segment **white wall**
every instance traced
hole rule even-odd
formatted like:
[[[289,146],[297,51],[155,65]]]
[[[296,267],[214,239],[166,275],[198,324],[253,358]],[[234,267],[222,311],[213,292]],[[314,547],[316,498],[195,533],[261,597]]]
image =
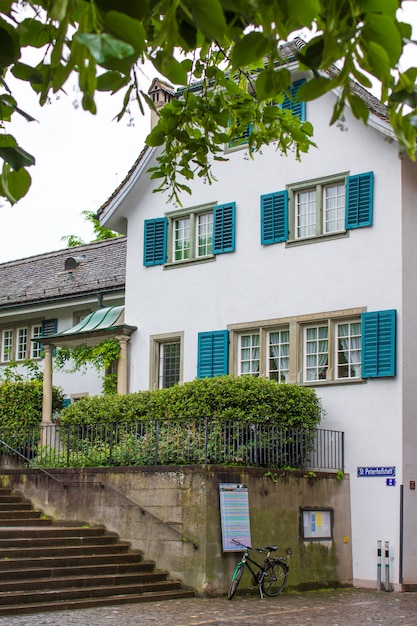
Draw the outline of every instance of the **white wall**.
[[[403,336],[403,260],[401,250],[403,231],[402,216],[401,165],[397,146],[390,143],[377,131],[354,120],[348,111],[342,128],[328,126],[333,97],[329,95],[319,101],[307,104],[307,117],[314,125],[317,145],[297,163],[292,154],[286,158],[277,153],[274,146],[266,147],[252,161],[243,150],[230,154],[228,163],[212,166],[218,182],[210,186],[199,180],[192,182],[193,195],[181,198],[185,208],[209,202],[236,202],[236,252],[220,255],[212,262],[165,270],[161,266],[143,267],[143,219],[159,217],[176,207],[167,205],[163,194],[152,194],[150,183],[143,176],[119,210],[128,220],[128,240],[126,322],[139,328],[132,338],[131,391],[149,388],[149,336],[161,333],[184,331],[184,380],[191,380],[196,376],[198,332],[226,329],[231,324],[359,307],[372,311],[396,309],[398,313],[398,337]],[[361,383],[317,386],[326,414],[322,427],[345,431],[346,470],[351,476],[352,510],[352,545],[355,582],[374,586],[376,574],[376,541],[389,539],[393,558],[392,579],[398,583],[399,549],[399,487],[402,482],[402,343],[398,341],[397,376],[392,379],[376,379]],[[260,242],[260,195],[281,190],[288,184],[340,173],[359,174],[370,170],[374,171],[374,217],[372,227],[352,230],[347,237],[292,247],[281,244],[262,246]],[[356,478],[358,466],[396,466],[396,487],[387,487],[383,478]],[[416,285],[409,279],[407,289],[416,298]]]

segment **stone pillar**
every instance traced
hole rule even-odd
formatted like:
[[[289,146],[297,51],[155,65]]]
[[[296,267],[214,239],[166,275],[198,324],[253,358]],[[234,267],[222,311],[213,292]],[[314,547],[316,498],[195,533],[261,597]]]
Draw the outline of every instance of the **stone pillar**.
[[[52,426],[52,357],[53,345],[43,343],[42,348],[44,352],[44,363],[43,386],[42,417],[41,425],[42,429],[41,440],[41,445],[46,447],[48,438],[48,431],[51,429],[46,426]]]
[[[124,336],[116,337],[119,342],[120,348],[120,352],[118,360],[117,369],[117,392],[120,396],[128,393],[128,369],[127,346],[129,338]]]

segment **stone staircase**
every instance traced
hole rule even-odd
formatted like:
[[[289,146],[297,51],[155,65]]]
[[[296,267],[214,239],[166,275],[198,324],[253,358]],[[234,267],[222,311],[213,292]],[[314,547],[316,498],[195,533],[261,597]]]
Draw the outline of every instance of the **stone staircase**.
[[[181,587],[180,582],[168,579],[167,572],[155,569],[154,562],[143,560],[141,552],[130,549],[130,543],[120,540],[116,534],[108,532],[104,527],[54,521],[33,508],[32,503],[8,489],[0,488],[0,616],[17,615],[143,602],[192,597],[195,593]]]

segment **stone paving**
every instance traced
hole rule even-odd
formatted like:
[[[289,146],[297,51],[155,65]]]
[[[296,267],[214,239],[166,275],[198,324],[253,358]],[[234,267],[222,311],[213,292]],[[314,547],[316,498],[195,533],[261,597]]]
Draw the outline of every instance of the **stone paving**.
[[[22,616],[0,618],[0,626],[217,626],[320,626],[417,626],[417,593],[391,593],[352,589],[305,592],[287,592],[276,598],[261,599],[257,597],[237,596],[231,602],[224,598],[200,598],[128,605]]]

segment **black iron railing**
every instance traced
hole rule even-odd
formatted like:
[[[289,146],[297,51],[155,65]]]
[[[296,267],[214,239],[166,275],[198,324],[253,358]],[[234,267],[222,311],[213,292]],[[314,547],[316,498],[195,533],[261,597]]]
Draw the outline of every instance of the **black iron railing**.
[[[215,464],[342,471],[344,467],[344,432],[321,429],[282,429],[270,424],[229,420],[189,419],[141,420],[127,425],[120,423],[64,426],[41,426],[15,432],[0,430],[0,439],[8,445],[0,445],[2,456],[13,456],[10,447],[17,451],[16,458],[27,457],[33,465],[52,468],[61,467],[135,466],[176,464]]]

